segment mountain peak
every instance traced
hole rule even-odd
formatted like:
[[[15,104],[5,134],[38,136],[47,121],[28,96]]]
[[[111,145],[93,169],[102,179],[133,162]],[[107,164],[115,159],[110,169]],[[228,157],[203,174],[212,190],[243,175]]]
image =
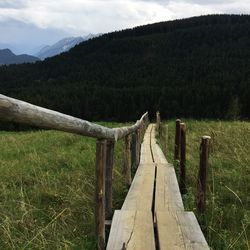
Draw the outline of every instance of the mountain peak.
[[[90,39],[96,36],[97,35],[89,34],[87,36],[81,37],[82,36],[76,37],[67,37],[60,40],[54,44],[50,46],[48,46],[48,45],[43,48],[37,53],[34,55],[42,59],[46,59],[44,58],[52,57],[61,53],[66,52],[80,43]]]
[[[39,58],[32,56],[24,54],[22,55],[15,55],[10,49],[6,48],[7,49],[0,49],[0,65],[18,64],[23,63],[30,63],[35,62],[40,60]]]
[[[0,49],[0,53],[2,56],[7,55],[15,55],[10,49],[6,48],[4,49]]]

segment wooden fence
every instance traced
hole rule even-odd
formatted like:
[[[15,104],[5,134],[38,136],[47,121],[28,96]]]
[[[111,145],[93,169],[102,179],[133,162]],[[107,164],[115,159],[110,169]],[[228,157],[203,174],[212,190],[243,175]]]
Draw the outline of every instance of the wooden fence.
[[[198,174],[197,192],[196,199],[197,210],[199,214],[203,214],[205,212],[206,196],[208,169],[209,149],[211,138],[210,136],[205,135],[201,137],[200,149],[199,154],[200,158]],[[174,160],[178,163],[179,169],[179,183],[180,191],[182,195],[187,192],[186,181],[186,124],[182,123],[180,119],[177,119],[175,125],[175,135],[174,156]],[[167,144],[166,140],[168,136],[168,126],[164,127],[161,121],[160,114],[158,111],[156,114],[156,119],[157,123],[156,127],[158,128],[159,137],[162,137],[165,144]],[[167,145],[161,145],[166,148],[164,149],[165,153]]]
[[[127,184],[131,184],[131,166],[138,166],[140,159],[140,147],[146,129],[149,123],[148,113],[146,113],[132,126],[117,128],[109,128],[93,123],[54,111],[33,105],[32,104],[15,99],[0,94],[0,119],[5,121],[22,123],[42,128],[53,129],[82,135],[96,138],[96,167],[95,212],[96,232],[98,239],[98,248],[104,249],[105,245],[105,221],[111,220],[112,214],[112,185],[113,167],[115,142],[120,139],[124,139],[125,141],[126,162],[124,168],[124,174]]]

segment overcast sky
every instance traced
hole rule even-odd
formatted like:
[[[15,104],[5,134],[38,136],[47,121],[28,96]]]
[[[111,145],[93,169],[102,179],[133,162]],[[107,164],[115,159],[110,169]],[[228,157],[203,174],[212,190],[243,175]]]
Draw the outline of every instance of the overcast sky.
[[[241,14],[242,13],[246,14],[250,13],[250,0],[0,0],[0,48],[9,43],[18,50],[27,52],[38,46],[46,44],[51,44],[64,37],[84,35],[90,33],[103,33],[155,22],[164,21],[194,16],[201,15],[219,13]]]

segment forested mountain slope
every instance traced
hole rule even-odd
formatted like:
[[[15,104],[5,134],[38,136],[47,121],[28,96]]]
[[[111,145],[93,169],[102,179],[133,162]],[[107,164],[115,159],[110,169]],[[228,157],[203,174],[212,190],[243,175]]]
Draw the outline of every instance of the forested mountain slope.
[[[250,15],[212,15],[167,22],[158,23],[112,33],[101,36],[82,43],[68,52],[35,64],[0,67],[0,92],[4,94],[90,120],[132,120],[138,118],[141,113],[146,110],[153,112],[159,108],[163,117],[174,117],[181,116],[199,118],[250,118]]]

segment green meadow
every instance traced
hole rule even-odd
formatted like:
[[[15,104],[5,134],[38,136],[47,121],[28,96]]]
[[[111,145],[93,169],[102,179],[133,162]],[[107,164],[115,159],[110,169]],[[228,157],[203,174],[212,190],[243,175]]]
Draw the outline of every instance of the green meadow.
[[[187,146],[186,165],[188,194],[183,196],[185,208],[187,210],[194,211],[199,219],[204,233],[209,244],[212,249],[233,249],[237,250],[250,249],[250,151],[250,123],[234,121],[233,122],[211,121],[201,121],[187,120],[183,119],[187,126],[187,130],[186,134]],[[196,209],[196,204],[197,182],[199,163],[199,149],[202,135],[210,135],[211,139],[207,193],[206,212],[204,216],[198,216]],[[168,124],[168,144],[167,157],[169,161],[174,163],[178,175],[179,171],[178,166],[178,162],[174,162],[173,158],[174,146],[175,122],[171,121],[166,123]],[[163,146],[166,138],[162,138],[161,142]]]
[[[55,131],[36,131],[34,132],[0,132],[0,238],[0,249],[95,249],[94,202],[95,178],[95,151],[96,139]],[[120,208],[127,190],[122,177],[121,171],[123,162],[122,141],[117,143],[115,151],[114,182],[114,207]],[[119,124],[110,124],[106,126],[119,126]]]
[[[41,131],[15,132],[0,132],[0,249],[95,249],[94,210],[95,164],[95,139],[61,132],[43,130]],[[196,194],[199,157],[200,138],[204,135],[210,135],[212,139],[210,150],[208,192],[205,216],[200,219],[204,233],[212,249],[250,249],[250,123],[242,122],[198,121],[186,120],[187,128],[187,179],[188,193],[183,197],[186,209],[196,213]],[[123,157],[123,142],[119,141],[116,146],[115,153],[114,188],[114,208],[120,208],[127,191],[122,175]],[[178,162],[173,162],[174,136],[175,123],[171,120],[168,124],[168,137],[161,140],[162,145],[167,139],[167,157],[169,161],[174,163],[178,174]],[[120,126],[121,124],[104,123],[108,127]]]

